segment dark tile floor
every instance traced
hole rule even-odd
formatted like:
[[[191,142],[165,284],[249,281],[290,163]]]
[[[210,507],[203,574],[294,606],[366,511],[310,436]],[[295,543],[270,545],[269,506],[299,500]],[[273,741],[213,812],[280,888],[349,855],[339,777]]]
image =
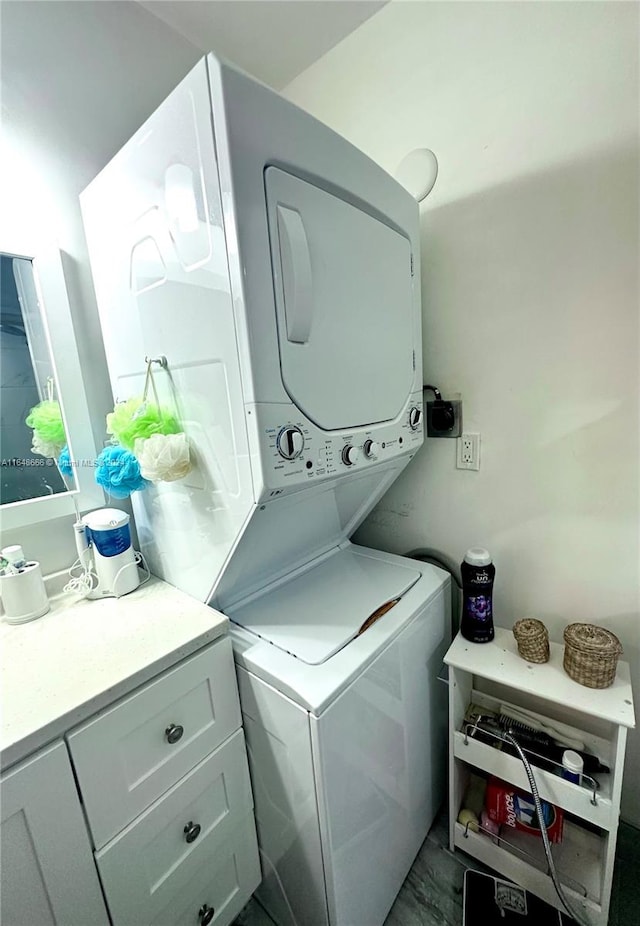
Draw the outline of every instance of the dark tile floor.
[[[640,830],[623,823],[619,827],[616,851],[616,856],[609,922],[609,926],[637,926],[640,922]]]
[[[466,868],[487,871],[476,860],[458,851],[451,853],[448,848],[448,825],[446,811],[442,811],[436,820],[413,865],[383,926],[462,926],[463,917],[462,896],[464,872]],[[619,828],[609,926],[640,926],[640,830],[622,823]],[[235,926],[275,926],[271,919],[255,900],[251,900],[237,919]]]

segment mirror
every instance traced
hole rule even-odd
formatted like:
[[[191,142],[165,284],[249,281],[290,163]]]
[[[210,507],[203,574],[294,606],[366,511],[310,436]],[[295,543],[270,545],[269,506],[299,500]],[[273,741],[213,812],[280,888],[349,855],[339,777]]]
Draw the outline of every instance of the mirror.
[[[2,411],[2,431],[0,451],[0,504],[8,504],[78,489],[72,472],[65,478],[57,463],[59,452],[67,443],[66,435],[54,418],[50,428],[63,433],[57,445],[45,446],[34,437],[35,431],[26,423],[32,421],[32,410],[43,402],[59,401],[52,360],[37,297],[32,260],[0,253],[0,403]]]
[[[0,397],[2,420],[2,435],[0,441],[0,515],[3,530],[27,525],[74,512],[74,501],[80,510],[103,505],[104,496],[92,477],[96,453],[59,253],[53,246],[40,244],[36,247],[8,247],[0,240]],[[59,464],[62,447],[67,446],[70,465]],[[41,406],[45,401],[59,404]],[[29,414],[35,406],[40,413]]]

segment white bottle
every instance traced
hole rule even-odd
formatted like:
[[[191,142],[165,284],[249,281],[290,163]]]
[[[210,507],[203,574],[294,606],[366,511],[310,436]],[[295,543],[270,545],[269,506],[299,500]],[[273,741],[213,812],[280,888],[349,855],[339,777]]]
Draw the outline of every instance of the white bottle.
[[[563,765],[562,777],[577,784],[581,784],[584,763],[581,755],[573,750],[565,750],[562,756],[562,767]]]

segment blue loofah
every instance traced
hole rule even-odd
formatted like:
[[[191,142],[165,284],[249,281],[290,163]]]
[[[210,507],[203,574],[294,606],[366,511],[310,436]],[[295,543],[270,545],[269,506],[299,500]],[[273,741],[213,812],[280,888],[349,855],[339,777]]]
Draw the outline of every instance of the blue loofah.
[[[106,447],[99,455],[96,461],[95,481],[113,497],[121,499],[128,497],[135,491],[141,491],[152,484],[141,476],[138,460],[130,451],[120,446]]]
[[[68,445],[65,445],[60,452],[57,463],[61,474],[66,477],[73,477],[73,470]]]

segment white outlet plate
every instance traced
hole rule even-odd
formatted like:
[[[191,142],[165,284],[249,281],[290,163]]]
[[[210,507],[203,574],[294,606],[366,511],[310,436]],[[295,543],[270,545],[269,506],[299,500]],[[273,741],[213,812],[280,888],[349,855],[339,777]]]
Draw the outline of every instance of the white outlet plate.
[[[457,440],[457,460],[456,465],[458,469],[478,471],[480,468],[480,434],[465,432]]]

